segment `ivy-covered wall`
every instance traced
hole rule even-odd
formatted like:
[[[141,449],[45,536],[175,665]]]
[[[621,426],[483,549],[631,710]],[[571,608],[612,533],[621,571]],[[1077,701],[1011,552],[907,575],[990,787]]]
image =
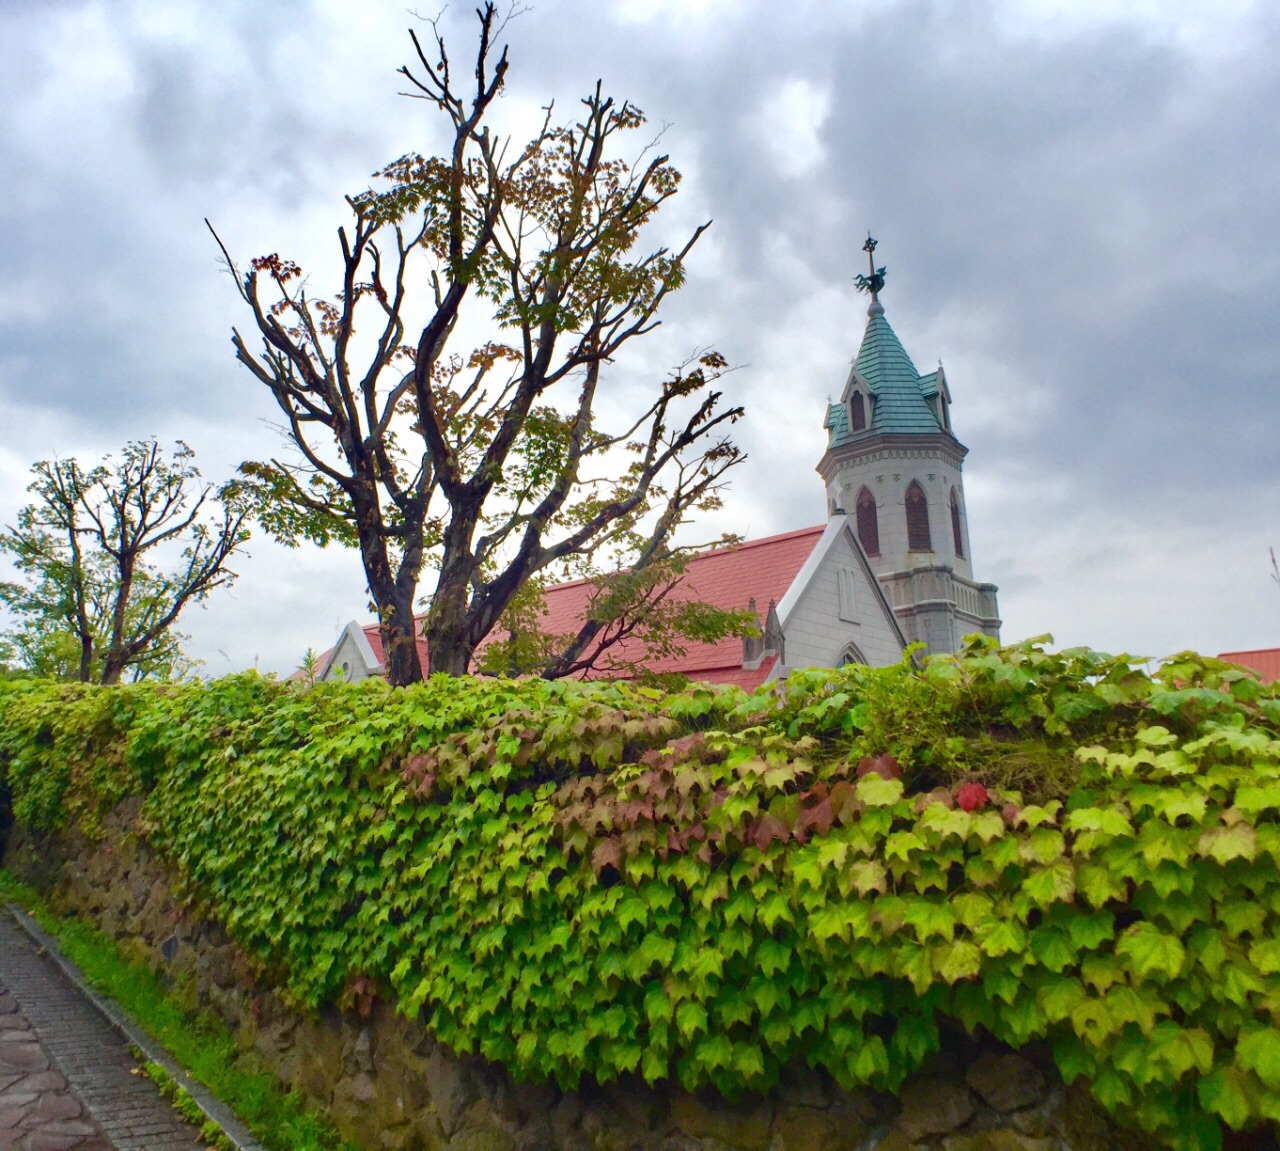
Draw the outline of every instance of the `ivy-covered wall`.
[[[164,862],[182,894],[218,923],[294,1009],[382,1003],[421,1023],[445,1049],[566,1090],[624,1079],[748,1099],[768,1095],[798,1065],[817,1069],[846,1091],[896,1092],[958,1032],[1049,1055],[1064,1081],[1084,1087],[1120,1121],[1175,1147],[1217,1147],[1221,1123],[1244,1128],[1280,1118],[1280,699],[1246,673],[1187,655],[1149,674],[1123,657],[980,645],[924,666],[798,673],[775,692],[654,691],[622,685],[442,679],[394,694],[378,683],[304,690],[249,676],[184,687],[97,689],[11,683],[0,694],[0,734],[17,821],[37,835],[67,824],[92,837],[126,797],[140,802],[135,831]]]

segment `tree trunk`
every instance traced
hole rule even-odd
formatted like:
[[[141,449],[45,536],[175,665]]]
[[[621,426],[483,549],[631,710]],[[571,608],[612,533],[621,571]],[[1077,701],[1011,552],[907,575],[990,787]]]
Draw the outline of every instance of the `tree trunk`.
[[[466,634],[466,608],[464,583],[459,596],[454,589],[438,588],[427,620],[426,633],[430,674],[467,675],[474,649]]]
[[[474,649],[468,630],[468,595],[475,569],[471,551],[472,538],[478,514],[478,502],[470,506],[461,505],[454,503],[454,514],[446,532],[439,576],[426,623],[426,634],[430,672],[459,676],[468,674]]]
[[[384,649],[384,662],[388,681],[391,686],[399,687],[423,681],[423,670],[418,656],[411,598],[395,596],[389,610],[379,603],[381,623],[380,632]]]
[[[104,685],[115,685],[119,683],[126,665],[126,661],[122,657],[121,653],[113,649],[108,651],[104,660],[103,670],[101,682]]]
[[[467,620],[467,594],[469,582],[462,565],[456,564],[444,568],[432,600],[425,627],[430,672],[459,676],[468,674],[474,647],[468,637]]]
[[[377,611],[384,654],[383,659],[388,682],[394,688],[423,681],[423,670],[417,652],[413,615],[413,584],[400,588],[392,575],[385,531],[375,496],[363,498],[363,493],[357,493],[353,498],[359,522],[378,526],[378,530],[363,542],[361,553],[368,588]]]

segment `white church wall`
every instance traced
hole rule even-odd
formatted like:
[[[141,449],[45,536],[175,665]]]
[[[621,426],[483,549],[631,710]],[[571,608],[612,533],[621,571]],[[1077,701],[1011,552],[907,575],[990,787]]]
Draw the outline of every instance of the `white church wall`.
[[[335,680],[341,678],[349,683],[356,683],[369,677],[373,670],[369,668],[349,628],[343,632],[335,649],[327,670],[323,678],[327,680]]]
[[[903,651],[893,624],[886,617],[878,592],[846,531],[842,531],[823,557],[783,622],[786,641],[786,663],[788,667],[837,666],[849,643],[854,644],[867,662],[875,667],[897,663]],[[858,622],[841,618],[852,609]]]

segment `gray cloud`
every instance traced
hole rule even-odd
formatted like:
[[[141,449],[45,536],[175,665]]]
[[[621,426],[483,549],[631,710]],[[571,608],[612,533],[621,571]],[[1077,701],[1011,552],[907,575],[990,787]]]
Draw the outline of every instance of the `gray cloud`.
[[[1004,6],[907,0],[829,12],[830,5],[654,5],[545,2],[513,23],[509,114],[553,96],[566,117],[595,78],[645,108],[688,180],[664,236],[716,219],[661,333],[617,371],[626,389],[708,342],[744,366],[726,382],[749,413],[740,435],[750,454],[715,525],[762,535],[821,518],[822,403],[838,389],[861,334],[863,304],[851,289],[868,226],[889,269],[888,315],[920,367],[945,359],[968,460],[970,522],[978,574],[1002,583],[1008,637],[1052,629],[1064,640],[1156,651],[1279,643],[1275,589],[1266,583],[1266,547],[1275,525],[1274,435],[1280,258],[1277,19],[1261,9],[1217,17],[1212,40],[1172,26],[1108,15],[1051,25]],[[0,290],[0,401],[12,416],[0,433],[5,469],[77,444],[108,451],[130,436],[188,434],[212,473],[274,448],[268,404],[230,357],[228,328],[242,319],[201,220],[209,214],[238,256],[280,249],[323,271],[345,192],[361,187],[379,164],[434,140],[423,108],[396,96],[411,18],[398,4],[368,5],[359,22],[337,7],[298,3],[173,6],[7,5],[0,18],[0,167],[10,176],[0,226],[10,272]],[[261,548],[234,597],[187,622],[207,658],[282,668],[363,607],[357,559]],[[459,61],[471,43],[469,8],[443,17]],[[310,587],[316,613],[299,608],[298,586]]]

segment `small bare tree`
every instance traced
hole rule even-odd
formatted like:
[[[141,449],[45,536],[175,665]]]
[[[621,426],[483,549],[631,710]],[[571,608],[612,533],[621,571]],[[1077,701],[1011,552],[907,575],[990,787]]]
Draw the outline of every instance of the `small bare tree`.
[[[43,461],[34,466],[35,479],[27,489],[36,499],[19,512],[17,525],[0,534],[0,550],[9,553],[24,581],[0,584],[0,598],[20,619],[8,638],[27,666],[40,673],[64,675],[85,682],[118,683],[127,670],[136,678],[172,675],[188,666],[173,627],[183,609],[237,578],[226,563],[247,538],[244,513],[230,510],[200,480],[191,449],[180,441],[169,459],[154,440],[129,443],[120,455],[85,471],[75,459]],[[166,572],[153,562],[157,549],[177,552],[178,564]],[[206,515],[207,505],[218,506],[212,517]]]
[[[253,260],[243,274],[222,248],[262,342],[256,348],[234,331],[236,356],[276,399],[300,459],[245,463],[241,491],[267,529],[283,540],[357,544],[380,625],[391,683],[420,680],[413,611],[424,566],[438,569],[425,625],[431,670],[461,675],[526,583],[555,569],[585,575],[623,568],[636,572],[670,558],[672,533],[695,512],[715,505],[724,473],[742,457],[724,433],[741,408],[722,409],[714,384],[726,367],[719,353],[703,351],[658,382],[638,413],[605,430],[595,412],[608,369],[629,342],[655,329],[660,304],[683,283],[685,258],[707,226],[698,227],[680,248],[636,253],[639,233],[677,189],[680,175],[662,154],[632,166],[615,156],[617,139],[642,127],[640,111],[594,92],[583,100],[580,121],[554,127],[550,108],[535,137],[516,151],[493,136],[484,121],[509,72],[507,52],[494,47],[502,24],[490,3],[481,10],[472,86],[457,82],[438,29],[431,56],[411,32],[418,62],[401,73],[447,125],[451,147],[441,156],[407,155],[380,172],[381,186],[348,199],[351,223],[338,231],[343,281],[333,296],[312,295],[299,267],[275,254]],[[494,338],[472,349],[455,350],[459,322],[469,308],[493,325]],[[424,321],[411,325],[413,284],[430,285]],[[582,652],[547,656],[576,663]],[[358,314],[370,328],[356,340]]]

